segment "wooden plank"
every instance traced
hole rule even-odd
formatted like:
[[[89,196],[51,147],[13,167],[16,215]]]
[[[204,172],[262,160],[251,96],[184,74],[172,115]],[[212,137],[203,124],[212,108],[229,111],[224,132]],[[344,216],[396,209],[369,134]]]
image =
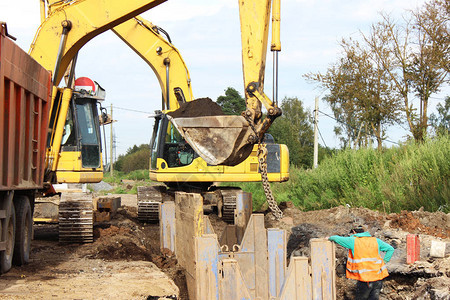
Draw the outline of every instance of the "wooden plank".
[[[214,299],[219,300],[219,288],[218,257],[218,245],[217,236],[214,234],[205,234],[200,237],[195,237],[196,245],[196,273],[195,277],[196,283],[196,299],[201,300],[205,299],[212,300]]]
[[[336,299],[335,282],[335,248],[334,244],[326,239],[310,239],[311,249],[311,257],[313,298],[320,300]]]
[[[235,223],[236,227],[236,231],[237,243],[241,243],[249,220],[253,210],[252,207],[252,193],[242,192],[237,195],[236,204]]]
[[[240,250],[231,254],[235,258],[239,265],[246,286],[252,298],[268,299],[268,277],[267,236],[267,232],[264,226],[264,215],[260,214],[251,214],[244,236],[240,245]],[[224,258],[222,254],[220,258]]]
[[[159,209],[160,217],[160,246],[161,250],[164,249],[168,249],[175,253],[175,240],[176,232],[175,209],[175,201],[168,201],[160,204],[160,211]]]
[[[312,282],[309,268],[308,259],[307,257],[293,257],[291,260],[287,273],[287,274],[280,296],[279,300],[289,300],[293,299],[300,300],[312,300]]]
[[[267,238],[267,232],[264,226],[264,216],[261,214],[255,214],[254,217],[255,247],[255,275],[256,279],[255,284],[255,297],[259,297],[264,300],[264,299],[268,299],[268,260],[267,253],[268,249]]]
[[[240,250],[233,254],[239,265],[242,272],[242,276],[252,298],[255,298],[256,288],[255,255],[255,214],[251,215],[240,246]]]
[[[193,193],[175,192],[175,211],[176,225],[175,252],[179,263],[185,270],[187,286],[188,287],[189,299],[197,299],[196,265],[195,260],[195,238],[201,236],[204,228],[203,221],[203,200],[200,194]]]
[[[220,265],[221,269],[220,271],[222,275],[219,278],[219,282],[220,300],[237,300],[254,299],[254,297],[251,297],[250,293],[245,284],[239,265],[236,260],[232,259],[226,259],[222,260]]]
[[[285,281],[286,263],[286,234],[284,230],[271,228],[272,229],[267,229],[268,249],[268,266],[269,288],[269,297],[278,297],[280,294],[282,285]]]

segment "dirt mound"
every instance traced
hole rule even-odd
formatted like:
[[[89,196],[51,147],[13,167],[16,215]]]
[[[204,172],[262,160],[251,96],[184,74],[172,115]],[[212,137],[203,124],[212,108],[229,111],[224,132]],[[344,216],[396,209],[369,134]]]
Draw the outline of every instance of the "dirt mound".
[[[123,237],[119,239],[111,239],[112,243],[100,244],[97,248],[97,253],[94,258],[100,258],[106,260],[137,260],[152,261],[151,256],[151,251],[142,246],[139,246],[135,243],[126,238]]]
[[[121,223],[115,220],[116,225],[110,225],[104,228],[100,227],[95,227],[94,232],[95,242],[91,251],[90,256],[94,258],[104,259],[108,261],[123,260],[137,260],[150,261],[154,263],[161,269],[176,268],[177,262],[173,253],[168,249],[163,249],[161,253],[157,245],[159,241],[154,232],[150,232],[133,218],[134,213],[129,213],[122,210],[118,216]]]
[[[220,106],[209,98],[200,98],[193,101],[187,102],[180,105],[180,108],[172,112],[168,113],[171,117],[176,118],[198,117],[224,115],[224,114]]]
[[[167,249],[163,249],[160,254],[154,254],[151,256],[152,260],[152,262],[156,264],[160,269],[166,269],[173,268],[177,265],[177,261],[175,258],[174,254],[171,250]]]
[[[418,210],[420,211],[409,212],[411,211],[403,211],[399,214],[390,214],[388,219],[391,220],[390,227],[395,228],[399,228],[410,233],[422,234],[426,234],[441,238],[450,238],[450,228],[448,228],[449,217],[445,214],[441,212],[431,213]]]
[[[291,228],[292,232],[288,239],[287,248],[287,257],[290,257],[291,253],[296,250],[300,250],[293,255],[300,256],[309,256],[309,242],[311,238],[318,238],[320,234],[320,229],[316,226],[308,223],[304,223]]]
[[[112,225],[106,228],[96,227],[94,230],[94,236],[96,239],[100,238],[105,239],[105,238],[120,234],[128,234],[130,233],[130,229],[125,227],[119,227]]]

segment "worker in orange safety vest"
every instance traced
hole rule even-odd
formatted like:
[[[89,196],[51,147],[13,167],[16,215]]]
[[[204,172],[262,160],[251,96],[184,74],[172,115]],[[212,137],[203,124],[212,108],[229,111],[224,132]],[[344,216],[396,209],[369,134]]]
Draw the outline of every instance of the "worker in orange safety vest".
[[[389,275],[385,265],[391,258],[394,251],[393,247],[377,238],[371,236],[370,233],[364,231],[363,226],[357,226],[350,231],[351,236],[347,237],[337,236],[337,235],[329,237],[329,240],[349,249],[346,268],[346,274],[347,278],[357,280],[355,299],[360,300],[366,299],[373,300],[378,300],[380,295],[383,279]],[[384,259],[380,253],[385,252]]]

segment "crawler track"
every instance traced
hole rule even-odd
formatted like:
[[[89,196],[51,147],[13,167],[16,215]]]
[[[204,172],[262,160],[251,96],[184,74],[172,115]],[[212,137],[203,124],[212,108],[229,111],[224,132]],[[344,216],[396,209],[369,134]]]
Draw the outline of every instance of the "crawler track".
[[[59,209],[59,241],[66,243],[88,243],[93,242],[93,210],[92,195],[84,193],[63,193],[60,200]]]

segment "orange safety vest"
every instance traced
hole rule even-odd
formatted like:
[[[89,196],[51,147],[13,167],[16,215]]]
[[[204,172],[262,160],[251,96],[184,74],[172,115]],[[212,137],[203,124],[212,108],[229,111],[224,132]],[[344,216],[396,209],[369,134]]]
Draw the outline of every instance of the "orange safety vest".
[[[389,275],[383,260],[378,250],[378,244],[375,237],[355,237],[354,256],[351,250],[349,250],[346,274],[347,278],[354,279],[365,282],[371,282],[381,280]]]

